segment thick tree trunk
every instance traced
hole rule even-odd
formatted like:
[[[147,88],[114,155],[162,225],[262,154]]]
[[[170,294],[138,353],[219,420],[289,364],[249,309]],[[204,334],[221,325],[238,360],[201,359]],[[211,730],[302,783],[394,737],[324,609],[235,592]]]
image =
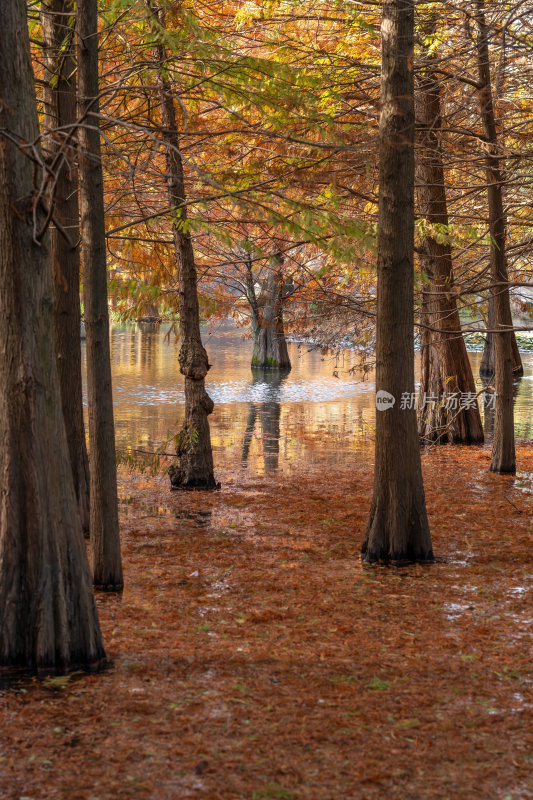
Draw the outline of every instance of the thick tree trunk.
[[[489,227],[491,238],[491,270],[494,322],[494,327],[498,332],[494,334],[494,360],[496,403],[494,425],[494,437],[490,470],[496,472],[513,474],[516,470],[514,431],[513,387],[513,341],[514,333],[509,300],[506,254],[506,224],[503,203],[502,178],[492,95],[487,25],[485,20],[483,0],[476,0],[475,13],[477,28],[476,44],[480,90],[479,95],[481,115],[486,143],[485,156],[488,201]]]
[[[26,151],[0,134],[0,627],[0,664],[34,669],[59,670],[98,666],[105,658],[75,494],[62,409],[57,366],[53,312],[54,299],[52,275],[46,247],[34,239],[45,217],[35,205],[34,166]],[[0,128],[15,133],[21,143],[36,141],[39,133],[30,59],[25,0],[4,0],[0,5],[0,28],[3,37],[0,52]]]
[[[282,256],[276,255],[273,260],[269,274],[257,303],[259,308],[256,323],[253,327],[253,340],[254,344],[251,364],[252,368],[261,369],[283,370],[287,371],[291,369],[291,365],[285,335],[283,321],[283,299],[284,283],[280,268]]]
[[[382,108],[380,122],[380,157],[376,373],[376,434],[374,487],[371,508],[361,555],[368,562],[380,560],[396,563],[431,560],[433,555],[425,502],[415,408],[402,408],[401,397],[414,395],[414,330],[413,307],[414,280],[413,269],[414,235],[414,95],[413,75],[414,0],[384,0],[382,23]],[[386,402],[391,394],[394,400],[379,408],[380,400]]]
[[[110,356],[103,181],[99,127],[97,5],[96,0],[78,0],[77,9],[79,110],[84,123],[79,131],[79,157],[82,254],[86,339],[90,458],[90,534],[93,580],[96,586],[110,590],[121,590],[123,583],[118,517],[115,443]]]
[[[166,61],[166,52],[162,46],[158,46],[159,78],[162,124],[162,133],[166,148],[167,183],[170,205],[177,210],[177,220],[173,226],[174,247],[178,272],[179,292],[179,317],[181,344],[179,356],[180,370],[185,378],[185,422],[176,439],[176,451],[179,461],[169,469],[171,484],[174,489],[215,489],[218,485],[215,480],[208,416],[212,413],[214,405],[205,388],[205,377],[210,367],[207,354],[201,340],[199,307],[197,289],[197,278],[192,241],[186,225],[185,192],[183,166],[179,148],[179,141],[173,97],[170,83],[163,75],[163,67]],[[164,26],[164,17],[162,11],[158,15],[160,23]]]
[[[74,13],[72,0],[48,0],[41,8],[44,59],[46,84],[44,94],[45,155],[55,174],[54,215],[63,231],[53,224],[50,231],[50,250],[54,279],[57,356],[62,402],[74,482],[82,524],[85,531],[89,531],[89,469],[83,416],[80,323],[80,269],[78,183],[74,129],[77,118],[74,31],[69,22]]]
[[[421,375],[418,409],[418,429],[422,441],[440,443],[478,443],[483,441],[483,431],[471,366],[462,334],[453,283],[453,267],[451,246],[439,242],[428,234],[421,243],[419,258],[420,267],[429,281],[422,300]],[[418,87],[416,107],[417,125],[419,132],[416,172],[419,215],[433,225],[449,225],[441,144],[441,108],[439,79],[432,69],[432,57],[426,56],[425,67]],[[434,17],[427,29],[428,35],[434,33],[436,24]],[[464,393],[470,394],[471,403],[462,403]]]

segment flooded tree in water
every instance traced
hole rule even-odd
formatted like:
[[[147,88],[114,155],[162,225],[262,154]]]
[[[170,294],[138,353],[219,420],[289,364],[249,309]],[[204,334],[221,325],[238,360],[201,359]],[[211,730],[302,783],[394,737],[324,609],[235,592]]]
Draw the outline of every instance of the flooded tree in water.
[[[167,190],[170,203],[176,215],[173,227],[174,251],[178,274],[178,303],[181,344],[179,356],[180,371],[185,376],[185,422],[176,439],[176,451],[178,463],[170,467],[169,472],[172,487],[178,489],[212,489],[218,487],[215,479],[208,416],[212,413],[214,405],[205,388],[205,377],[210,367],[206,351],[201,340],[196,268],[192,240],[187,224],[185,184],[172,86],[168,76],[168,57],[164,46],[160,43],[156,49],[162,130],[161,134],[165,144]],[[149,6],[153,9],[153,21],[160,35],[164,32],[164,13],[154,5]]]
[[[472,371],[461,329],[456,297],[454,290],[451,243],[439,241],[428,232],[419,246],[419,266],[428,283],[422,291],[421,321],[421,376],[418,409],[419,435],[423,441],[441,443],[478,443],[484,441],[483,429],[477,400],[464,409],[460,407],[460,394],[467,393],[474,398],[476,390]],[[440,80],[435,70],[436,57],[426,49],[420,68],[415,104],[418,139],[416,170],[419,216],[433,226],[448,226],[448,214],[441,142],[441,113]],[[425,36],[432,42],[436,29],[436,16],[433,11],[424,29]],[[442,396],[450,398],[451,402],[442,402]],[[427,403],[428,398],[438,398]]]
[[[250,305],[252,326],[253,350],[251,365],[253,369],[267,369],[289,371],[291,366],[285,335],[283,320],[283,309],[286,293],[285,281],[282,270],[283,258],[280,252],[271,257],[267,276],[263,283],[259,292],[257,293],[253,275],[251,257],[245,261],[246,273],[246,295]]]
[[[414,96],[413,67],[414,27],[414,0],[387,0],[383,3],[382,34],[382,69],[381,90],[382,104],[379,135],[380,170],[377,275],[378,285],[376,359],[376,427],[374,489],[369,518],[362,548],[362,559],[371,562],[380,560],[398,563],[408,560],[431,560],[433,556],[423,485],[416,413],[414,408],[401,402],[402,395],[410,397],[414,394],[414,329],[413,306],[414,284],[413,264],[414,242]]]
[[[0,340],[0,560],[0,665],[15,665],[31,669],[64,670],[77,666],[90,667],[99,665],[105,657],[74,486],[63,414],[56,358],[53,280],[46,233],[50,197],[40,197],[36,187],[43,186],[38,145],[39,130],[31,64],[25,0],[4,0],[0,5],[2,44],[0,48]]]

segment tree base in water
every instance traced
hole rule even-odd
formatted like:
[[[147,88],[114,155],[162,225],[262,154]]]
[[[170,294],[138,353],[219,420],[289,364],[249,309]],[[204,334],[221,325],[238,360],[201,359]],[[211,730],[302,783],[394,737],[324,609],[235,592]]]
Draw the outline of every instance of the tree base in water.
[[[258,358],[253,357],[251,364],[252,370],[267,370],[289,372],[291,369],[290,361],[279,362],[279,361],[272,357],[268,357],[262,361]]]
[[[215,480],[212,474],[204,478],[188,478],[178,466],[171,466],[168,471],[172,490],[217,490],[221,488],[221,484]]]

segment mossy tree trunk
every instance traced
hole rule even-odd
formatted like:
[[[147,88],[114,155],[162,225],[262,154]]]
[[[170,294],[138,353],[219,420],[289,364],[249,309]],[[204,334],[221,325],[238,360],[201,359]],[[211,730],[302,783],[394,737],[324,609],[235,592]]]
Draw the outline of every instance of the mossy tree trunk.
[[[105,657],[72,476],[57,368],[54,316],[54,288],[46,237],[41,233],[45,215],[36,196],[35,168],[23,143],[35,143],[39,133],[24,0],[4,0],[0,5],[2,44],[0,48],[0,128],[13,134],[22,146],[0,135],[0,546],[0,665],[40,670],[60,670],[101,665]]]
[[[418,429],[422,441],[440,443],[478,443],[483,441],[483,429],[477,400],[467,404],[462,403],[462,394],[467,393],[474,399],[476,391],[471,367],[462,334],[454,289],[452,251],[449,243],[439,241],[429,232],[421,242],[419,254],[420,268],[428,281],[423,291],[421,315],[421,378],[418,407]],[[418,156],[416,166],[417,196],[420,217],[426,220],[433,226],[449,226],[441,142],[442,129],[441,119],[440,81],[433,69],[434,58],[426,54],[417,88],[416,121],[418,132]],[[432,16],[426,26],[424,33],[430,37],[436,32],[436,17]]]
[[[80,324],[80,263],[78,185],[75,125],[77,112],[74,27],[72,23],[75,13],[72,0],[49,0],[41,5],[41,14],[45,76],[44,103],[45,155],[55,175],[54,220],[50,232],[50,252],[54,278],[57,357],[62,403],[74,481],[82,525],[85,531],[89,531],[90,515],[89,487],[90,478],[83,413]]]
[[[425,502],[415,408],[402,408],[401,398],[404,393],[410,396],[414,393],[414,327],[413,308],[414,286],[414,87],[413,80],[414,0],[384,0],[382,21],[382,76],[381,91],[382,105],[379,134],[380,170],[379,197],[376,372],[377,402],[381,392],[390,393],[396,401],[376,413],[375,467],[373,497],[362,550],[363,560],[371,562],[380,560],[395,563],[432,560],[433,555]]]

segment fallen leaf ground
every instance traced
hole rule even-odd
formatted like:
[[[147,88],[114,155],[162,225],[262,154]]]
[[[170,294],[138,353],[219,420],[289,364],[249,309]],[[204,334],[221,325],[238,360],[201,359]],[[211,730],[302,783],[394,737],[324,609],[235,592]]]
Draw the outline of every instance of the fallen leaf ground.
[[[0,797],[19,799],[189,798],[334,800],[338,798],[412,800],[515,800],[533,797],[533,699],[531,661],[533,548],[532,531],[533,448],[522,446],[518,453],[521,472],[516,479],[490,475],[487,449],[441,447],[423,456],[427,500],[437,564],[400,569],[362,566],[358,554],[372,487],[372,460],[362,454],[355,469],[335,471],[319,462],[307,474],[262,477],[218,471],[224,489],[212,494],[168,492],[167,478],[121,472],[120,483],[126,588],[122,597],[98,595],[98,606],[108,654],[114,665],[102,674],[33,681],[0,691]]]

